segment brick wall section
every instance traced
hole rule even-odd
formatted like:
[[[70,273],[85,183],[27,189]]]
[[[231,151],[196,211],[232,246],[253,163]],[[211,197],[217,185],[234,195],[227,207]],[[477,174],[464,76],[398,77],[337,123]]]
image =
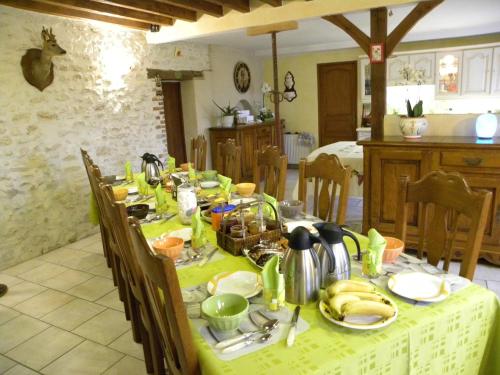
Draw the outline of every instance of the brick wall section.
[[[163,92],[162,90],[161,81],[154,79],[154,83],[155,86],[153,90],[153,111],[155,115],[155,129],[160,130],[162,135],[161,137],[161,141],[167,148],[167,139],[166,128],[165,124]]]

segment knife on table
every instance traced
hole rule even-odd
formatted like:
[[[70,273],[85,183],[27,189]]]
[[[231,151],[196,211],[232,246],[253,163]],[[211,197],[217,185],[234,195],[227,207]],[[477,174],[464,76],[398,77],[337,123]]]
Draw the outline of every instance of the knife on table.
[[[215,247],[202,259],[198,265],[199,267],[203,267],[212,257],[217,251],[218,250],[217,247]]]
[[[300,306],[296,306],[291,321],[286,343],[287,343],[287,347],[291,347],[294,343],[295,339],[296,327],[300,311]]]

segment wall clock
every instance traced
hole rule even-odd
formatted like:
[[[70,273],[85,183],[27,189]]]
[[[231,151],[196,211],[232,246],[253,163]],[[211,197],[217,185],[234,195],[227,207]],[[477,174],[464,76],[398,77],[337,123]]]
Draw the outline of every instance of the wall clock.
[[[234,82],[236,88],[239,93],[246,93],[249,89],[251,78],[250,71],[246,63],[242,62],[237,62],[234,68],[233,76]]]

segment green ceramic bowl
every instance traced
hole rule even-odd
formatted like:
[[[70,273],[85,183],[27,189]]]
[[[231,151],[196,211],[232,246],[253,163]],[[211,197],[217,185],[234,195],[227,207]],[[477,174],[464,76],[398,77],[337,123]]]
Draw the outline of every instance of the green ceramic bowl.
[[[242,321],[248,314],[249,304],[246,298],[237,294],[222,294],[210,297],[203,302],[201,306],[202,315],[208,322],[210,327],[218,331],[233,331],[239,328],[239,326]]]
[[[207,170],[202,172],[202,175],[205,180],[216,180],[218,172],[215,170]]]

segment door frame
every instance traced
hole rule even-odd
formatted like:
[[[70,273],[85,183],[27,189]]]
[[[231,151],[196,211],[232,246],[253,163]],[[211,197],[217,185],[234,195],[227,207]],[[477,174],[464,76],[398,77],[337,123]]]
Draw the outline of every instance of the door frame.
[[[358,60],[349,60],[347,61],[339,61],[335,62],[321,63],[317,64],[317,90],[318,112],[318,121],[317,125],[318,133],[318,147],[321,147],[323,135],[321,130],[320,115],[321,111],[320,90],[319,77],[320,79],[320,68],[326,66],[331,66],[345,64],[350,64],[354,66],[356,81],[354,87],[354,92],[355,96],[354,105],[355,121],[356,129],[358,126],[357,122],[358,120],[358,109],[359,105],[358,100]]]
[[[163,79],[161,80],[162,88],[163,101],[165,101],[165,92],[163,89],[163,83],[174,83],[178,84],[179,88],[180,117],[181,123],[180,135],[182,136],[182,147],[184,150],[185,161],[176,159],[176,164],[179,164],[189,161],[188,150],[186,146],[185,132],[184,121],[184,117],[182,103],[182,95],[181,80]],[[163,116],[165,123],[164,125],[167,136],[167,153],[168,151],[168,142],[169,138],[168,123],[166,116],[167,112],[164,107],[164,112]]]

